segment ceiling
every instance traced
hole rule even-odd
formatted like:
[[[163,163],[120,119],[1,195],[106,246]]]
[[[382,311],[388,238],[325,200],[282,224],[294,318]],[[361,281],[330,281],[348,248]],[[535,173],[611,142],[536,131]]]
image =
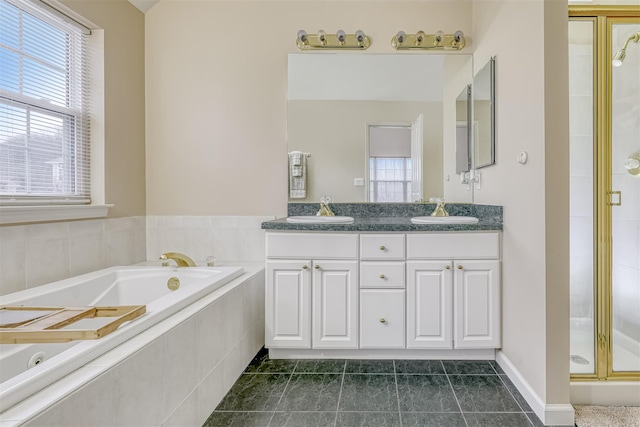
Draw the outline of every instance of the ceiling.
[[[129,2],[133,4],[133,5],[144,13],[145,13],[155,5],[159,0],[129,0]]]

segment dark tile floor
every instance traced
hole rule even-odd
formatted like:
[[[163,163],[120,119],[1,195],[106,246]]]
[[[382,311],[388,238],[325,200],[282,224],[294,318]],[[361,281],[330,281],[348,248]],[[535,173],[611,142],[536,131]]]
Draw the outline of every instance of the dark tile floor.
[[[403,360],[270,360],[264,348],[250,364],[205,423],[205,427],[214,426],[306,427],[363,426],[379,427],[394,426],[476,427],[537,427],[543,425],[514,386],[496,363],[492,361]]]

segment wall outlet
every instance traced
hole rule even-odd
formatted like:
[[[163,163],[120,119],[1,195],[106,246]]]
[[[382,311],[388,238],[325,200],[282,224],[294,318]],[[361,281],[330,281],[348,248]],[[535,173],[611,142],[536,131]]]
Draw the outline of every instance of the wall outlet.
[[[354,178],[354,186],[364,186],[364,178]]]

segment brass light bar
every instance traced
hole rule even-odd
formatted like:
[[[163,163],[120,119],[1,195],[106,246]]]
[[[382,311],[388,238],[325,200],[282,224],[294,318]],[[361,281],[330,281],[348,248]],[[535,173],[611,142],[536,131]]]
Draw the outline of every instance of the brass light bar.
[[[453,34],[446,34],[440,30],[434,34],[427,34],[423,31],[419,31],[415,34],[407,34],[403,31],[399,31],[391,40],[392,47],[397,50],[419,49],[458,50],[464,48],[466,44],[466,40],[462,31],[458,30]]]
[[[371,45],[371,38],[365,34],[361,29],[352,34],[346,34],[343,30],[339,30],[334,34],[326,34],[323,30],[319,30],[316,34],[307,34],[304,30],[300,30],[297,35],[296,44],[300,50],[325,49],[344,49],[365,50]]]

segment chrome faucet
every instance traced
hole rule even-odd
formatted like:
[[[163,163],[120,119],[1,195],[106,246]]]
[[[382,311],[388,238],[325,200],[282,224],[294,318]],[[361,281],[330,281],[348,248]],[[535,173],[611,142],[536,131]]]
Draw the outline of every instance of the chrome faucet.
[[[184,254],[176,252],[168,252],[161,255],[158,259],[165,261],[171,260],[175,261],[178,267],[195,267],[196,265],[194,261],[191,258]]]
[[[438,198],[433,198],[429,201],[437,203],[436,207],[432,213],[431,212],[431,216],[440,217],[444,217],[449,216],[449,214],[446,210],[445,207],[445,203],[444,199]]]

